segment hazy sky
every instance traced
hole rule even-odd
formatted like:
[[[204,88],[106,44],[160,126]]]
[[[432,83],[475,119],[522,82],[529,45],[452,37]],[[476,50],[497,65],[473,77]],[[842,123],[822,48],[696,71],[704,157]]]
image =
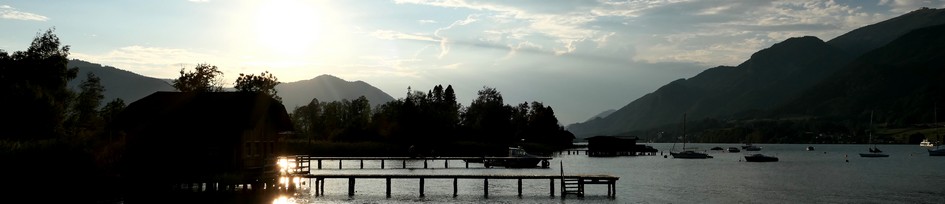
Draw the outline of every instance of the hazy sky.
[[[552,106],[563,125],[582,121],[604,110],[618,108],[672,80],[691,77],[705,69],[721,65],[738,65],[754,52],[791,37],[810,35],[827,40],[856,28],[878,22],[922,7],[943,8],[943,0],[820,1],[790,0],[781,1],[747,0],[732,1],[642,0],[619,1],[539,0],[512,1],[434,0],[353,1],[265,0],[251,1],[225,0],[97,1],[45,0],[41,1],[0,1],[0,48],[8,52],[25,50],[37,33],[53,27],[63,43],[72,46],[71,57],[116,67],[152,77],[176,78],[181,67],[192,69],[196,63],[208,63],[219,66],[231,84],[239,73],[271,72],[284,82],[308,79],[324,74],[331,74],[350,81],[359,80],[367,82],[398,98],[404,97],[408,86],[425,91],[438,84],[452,84],[463,104],[467,106],[483,86],[497,87],[510,105],[535,100]]]

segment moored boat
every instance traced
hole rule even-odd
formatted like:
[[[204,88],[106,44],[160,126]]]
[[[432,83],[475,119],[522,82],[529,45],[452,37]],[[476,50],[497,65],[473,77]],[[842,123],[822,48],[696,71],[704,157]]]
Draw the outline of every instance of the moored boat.
[[[808,146],[806,149],[806,151],[812,151],[816,149],[812,146]]]
[[[742,151],[739,148],[735,147],[729,147],[727,151],[732,153],[736,153]]]
[[[672,152],[670,153],[673,158],[688,159],[700,159],[715,158],[705,153],[701,153],[693,151],[690,151],[686,150],[688,151],[676,152]]]
[[[928,149],[929,155],[930,156],[945,156],[945,145],[940,145],[934,148]]]
[[[748,155],[744,156],[746,161],[749,162],[775,162],[779,161],[779,158],[777,157],[764,155],[762,154],[754,154],[752,155]]]
[[[929,139],[925,139],[921,142],[920,143],[920,147],[931,148],[935,146],[929,141],[927,140]]]
[[[488,167],[497,166],[502,166],[508,168],[532,168],[537,166],[540,162],[545,161],[542,165],[542,167],[548,167],[547,160],[544,160],[538,157],[527,153],[524,149],[517,147],[509,147],[508,152],[508,157],[504,158],[492,158],[483,160],[484,166]]]

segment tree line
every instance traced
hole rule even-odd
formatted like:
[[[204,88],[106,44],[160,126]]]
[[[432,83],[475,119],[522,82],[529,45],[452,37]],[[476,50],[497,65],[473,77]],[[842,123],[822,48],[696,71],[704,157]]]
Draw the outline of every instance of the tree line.
[[[559,124],[552,108],[539,102],[524,103],[513,105],[505,104],[501,93],[494,88],[485,87],[478,92],[478,97],[466,108],[456,101],[456,96],[452,86],[437,85],[425,92],[412,90],[408,87],[408,96],[372,108],[365,97],[349,100],[326,102],[314,99],[308,104],[295,108],[290,115],[296,128],[297,136],[302,139],[324,141],[377,141],[426,146],[462,142],[474,142],[512,145],[524,143],[537,143],[556,146],[569,146],[574,137]]]

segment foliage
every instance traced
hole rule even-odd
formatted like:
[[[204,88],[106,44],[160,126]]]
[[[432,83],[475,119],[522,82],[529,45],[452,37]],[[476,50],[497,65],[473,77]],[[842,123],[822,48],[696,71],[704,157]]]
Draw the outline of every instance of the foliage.
[[[74,100],[70,118],[70,127],[72,127],[72,133],[81,137],[87,137],[98,134],[99,129],[103,126],[103,122],[98,111],[98,107],[104,97],[105,88],[101,85],[100,80],[95,74],[88,72],[86,80],[80,83],[80,92]]]
[[[464,111],[456,99],[452,86],[436,86],[425,93],[408,89],[407,97],[389,102],[378,106],[372,111],[366,98],[362,97],[352,101],[319,102],[316,98],[307,105],[295,108],[291,116],[302,139],[325,141],[383,141],[411,145],[419,145],[418,148],[426,150],[461,141],[467,141],[500,145],[519,145],[522,141],[560,146],[569,145],[573,136],[559,125],[552,109],[539,102],[524,103],[514,108],[503,103],[501,94],[495,89],[486,87],[472,106]]]
[[[222,84],[222,77],[223,73],[215,66],[207,64],[198,64],[193,72],[185,72],[185,69],[181,69],[179,78],[173,81],[173,87],[182,92],[219,92],[223,91]]]
[[[66,67],[68,62],[69,46],[61,46],[59,38],[53,34],[54,29],[49,29],[45,33],[37,34],[27,51],[18,51],[10,55],[0,49],[0,92],[7,94],[0,105],[8,109],[2,116],[5,122],[0,125],[0,129],[4,129],[3,139],[26,140],[55,138],[65,133],[64,124],[67,118],[67,110],[73,94],[66,86],[67,82],[76,77],[77,69]]]
[[[257,92],[264,93],[269,95],[275,99],[281,101],[282,99],[277,94],[276,86],[280,83],[277,78],[267,71],[265,71],[258,75],[249,74],[247,75],[242,73],[238,74],[240,75],[237,79],[234,88],[242,92]]]

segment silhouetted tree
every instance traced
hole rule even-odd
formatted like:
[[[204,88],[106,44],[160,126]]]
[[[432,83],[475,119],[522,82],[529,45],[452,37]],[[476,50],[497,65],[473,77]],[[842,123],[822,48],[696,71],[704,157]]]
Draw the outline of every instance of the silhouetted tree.
[[[246,92],[256,92],[265,93],[269,95],[275,99],[281,102],[281,98],[276,94],[278,93],[275,87],[280,83],[277,78],[267,71],[264,71],[259,76],[251,74],[247,75],[240,73],[240,75],[237,79],[234,88],[239,91]]]
[[[494,88],[489,87],[485,87],[478,92],[478,96],[470,105],[464,114],[462,124],[481,140],[495,142],[509,142],[513,141],[512,135],[514,134],[511,123],[511,107],[504,104],[501,93]]]
[[[185,69],[181,69],[179,78],[173,81],[173,87],[182,92],[220,92],[223,90],[222,85],[222,77],[223,73],[215,66],[207,64],[198,64],[193,72],[185,72]]]
[[[67,119],[67,110],[73,94],[67,87],[67,82],[76,77],[78,68],[67,68],[69,50],[69,46],[61,46],[59,39],[53,32],[53,28],[35,37],[27,51],[18,51],[10,55],[0,49],[0,92],[5,94],[4,99],[0,101],[0,106],[7,109],[1,116],[5,122],[0,123],[0,127],[4,132],[1,137],[8,139],[40,139],[51,138],[63,135],[65,131],[64,124]]]
[[[94,73],[88,72],[85,80],[80,83],[79,87],[80,91],[74,101],[71,113],[70,122],[73,129],[73,134],[85,137],[92,136],[98,134],[101,129],[104,125],[99,113],[98,108],[104,97],[105,88],[101,85],[100,80]]]

